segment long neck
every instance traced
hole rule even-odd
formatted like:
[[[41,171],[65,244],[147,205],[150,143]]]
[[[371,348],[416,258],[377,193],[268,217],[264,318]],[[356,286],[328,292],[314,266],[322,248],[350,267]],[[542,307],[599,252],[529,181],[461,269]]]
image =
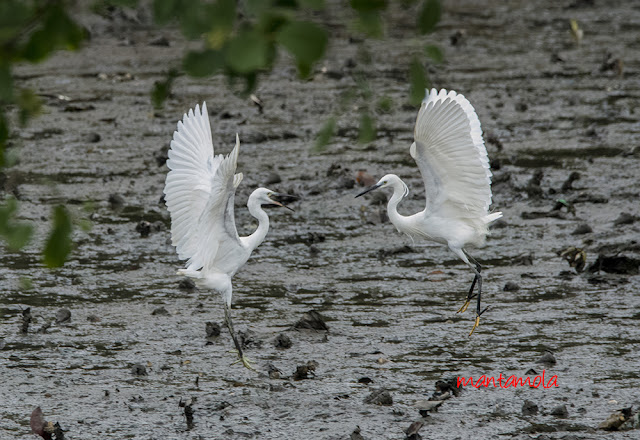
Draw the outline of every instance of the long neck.
[[[388,203],[387,208],[389,219],[399,231],[403,232],[405,231],[401,231],[402,227],[404,224],[406,217],[398,213],[397,207],[405,195],[407,191],[406,185],[402,181],[398,181],[393,187],[393,194],[391,198]]]
[[[257,229],[249,236],[243,238],[244,243],[251,252],[260,245],[265,238],[269,228],[269,217],[263,209],[258,201],[252,198],[250,198],[247,206],[251,215],[257,219],[259,223]]]

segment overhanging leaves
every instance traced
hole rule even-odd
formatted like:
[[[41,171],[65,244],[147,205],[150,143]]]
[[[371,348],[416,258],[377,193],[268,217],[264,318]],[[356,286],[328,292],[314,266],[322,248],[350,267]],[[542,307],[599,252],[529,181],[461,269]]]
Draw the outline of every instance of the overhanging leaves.
[[[411,63],[409,71],[410,87],[410,103],[413,105],[419,106],[425,95],[425,90],[429,85],[426,75],[426,73],[420,61],[415,56]]]
[[[190,76],[197,77],[205,77],[213,74],[224,67],[224,57],[221,51],[214,50],[207,50],[203,51],[190,51],[185,57],[183,61],[183,66],[185,70]]]
[[[361,144],[372,142],[376,137],[376,131],[373,120],[367,112],[363,112],[360,117],[359,136],[358,140]]]
[[[17,201],[13,198],[8,198],[3,205],[0,205],[0,234],[11,250],[18,250],[25,246],[29,241],[31,237],[33,229],[31,225],[26,223],[19,223],[14,219],[17,211]]]
[[[71,238],[72,226],[70,214],[64,206],[55,206],[53,216],[53,226],[45,246],[43,253],[43,260],[46,266],[50,268],[60,267],[63,265],[71,251]]]
[[[436,63],[442,63],[444,60],[444,55],[440,48],[437,46],[433,45],[429,45],[425,47],[425,51],[426,55],[430,58]]]
[[[268,52],[269,48],[267,42],[262,38],[260,34],[253,30],[243,30],[236,37],[229,41],[225,53],[226,64],[234,72],[240,74],[247,74],[260,69],[266,66],[268,58]]]
[[[418,27],[421,33],[424,34],[431,32],[435,29],[436,24],[439,22],[441,14],[441,6],[439,0],[426,0],[423,5],[418,16]]]
[[[310,22],[300,21],[294,21],[282,27],[277,37],[278,43],[285,47],[296,59],[299,72],[302,77],[307,77],[310,73],[312,64],[323,56],[326,49],[328,38],[326,30]]]
[[[335,131],[336,122],[336,118],[332,116],[325,123],[323,127],[319,132],[314,149],[317,151],[322,151],[326,146],[332,138]]]

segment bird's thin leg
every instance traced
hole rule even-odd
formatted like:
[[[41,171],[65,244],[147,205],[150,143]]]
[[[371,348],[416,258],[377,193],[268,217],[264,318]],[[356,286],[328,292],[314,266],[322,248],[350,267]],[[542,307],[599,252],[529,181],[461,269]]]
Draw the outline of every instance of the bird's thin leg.
[[[482,267],[474,258],[463,249],[461,249],[461,257],[463,256],[467,258],[461,258],[475,271],[475,275],[471,286],[464,304],[462,306],[457,313],[461,313],[465,312],[470,304],[470,301],[476,296],[473,292],[477,282],[479,288],[478,290],[480,294],[481,289],[481,285],[482,279],[480,274]]]
[[[476,273],[472,287],[470,293],[473,289],[474,285],[477,279],[478,291],[477,296],[476,317],[473,328],[468,335],[471,336],[479,324],[480,316],[488,309],[486,308],[481,312],[481,304],[482,282],[482,277],[480,273],[482,268],[482,266],[470,255],[464,250],[463,251],[464,253],[475,266],[474,270]],[[472,295],[470,299],[468,296],[468,301],[474,297]]]
[[[461,313],[465,312],[470,304],[470,302],[476,295],[473,294],[475,286],[479,278],[480,277],[477,273],[474,277],[472,284],[464,303],[457,312],[457,313]]]
[[[463,261],[469,265],[474,272],[475,276],[467,296],[465,302],[458,311],[458,313],[462,313],[467,310],[467,309],[470,304],[471,300],[477,296],[476,318],[472,329],[469,336],[471,336],[479,324],[480,317],[486,310],[481,311],[482,274],[481,273],[482,267],[466,250],[450,246],[450,249],[460,257]],[[474,290],[476,285],[478,286],[477,294],[474,294]]]
[[[236,349],[239,359],[233,364],[240,362],[247,368],[255,371],[255,368],[251,365],[251,361],[246,357],[245,357],[238,339],[233,326],[231,316],[230,306],[225,306],[225,321],[228,329],[230,333]]]

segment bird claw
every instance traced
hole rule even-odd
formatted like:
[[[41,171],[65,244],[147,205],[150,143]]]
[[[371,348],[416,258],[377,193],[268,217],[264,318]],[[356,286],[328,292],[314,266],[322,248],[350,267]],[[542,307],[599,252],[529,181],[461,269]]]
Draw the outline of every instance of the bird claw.
[[[230,353],[235,353],[238,357],[239,358],[230,365],[234,365],[240,363],[246,368],[253,371],[257,371],[253,366],[254,361],[251,360],[244,355],[240,355],[238,351],[236,350],[231,350]]]
[[[457,312],[458,313],[464,313],[467,309],[470,304],[470,300],[468,297],[465,302],[460,308]]]
[[[478,327],[480,320],[480,315],[477,315],[476,318],[474,325],[472,329],[469,334],[470,337],[474,332],[477,327]]]

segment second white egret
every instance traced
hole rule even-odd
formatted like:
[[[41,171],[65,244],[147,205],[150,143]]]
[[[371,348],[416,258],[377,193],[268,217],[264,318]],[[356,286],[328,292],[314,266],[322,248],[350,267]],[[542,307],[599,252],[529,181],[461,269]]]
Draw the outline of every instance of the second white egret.
[[[249,197],[247,206],[251,215],[259,221],[257,231],[246,237],[239,237],[235,224],[234,209],[235,192],[243,177],[242,173],[235,174],[240,144],[237,134],[235,147],[228,156],[214,155],[209,118],[205,102],[201,109],[198,105],[179,121],[171,142],[167,163],[169,170],[164,189],[166,204],[171,215],[171,227],[172,243],[176,248],[180,259],[187,259],[187,267],[177,272],[192,278],[199,287],[211,289],[221,294],[225,303],[225,321],[234,342],[240,362],[246,367],[252,369],[250,362],[244,355],[233,327],[231,316],[232,285],[231,278],[246,263],[254,249],[262,243],[269,229],[269,217],[261,206],[271,204],[287,207],[278,200],[283,195],[265,188],[257,188]]]
[[[474,108],[464,96],[451,91],[432,89],[423,100],[414,128],[414,140],[409,152],[416,162],[423,178],[426,192],[426,206],[424,210],[409,216],[403,216],[397,212],[398,203],[409,194],[407,185],[395,174],[387,174],[376,183],[356,196],[356,198],[378,188],[391,187],[394,192],[387,206],[389,218],[398,231],[406,234],[413,239],[420,238],[444,244],[474,271],[474,278],[465,302],[458,312],[465,312],[472,299],[477,296],[476,318],[470,336],[479,324],[480,317],[486,310],[481,310],[482,277],[480,264],[466,251],[468,246],[482,246],[488,233],[488,225],[503,216],[501,212],[488,213],[492,200],[491,183],[491,174],[487,152],[483,141],[480,123]],[[474,295],[475,284],[479,287]]]

